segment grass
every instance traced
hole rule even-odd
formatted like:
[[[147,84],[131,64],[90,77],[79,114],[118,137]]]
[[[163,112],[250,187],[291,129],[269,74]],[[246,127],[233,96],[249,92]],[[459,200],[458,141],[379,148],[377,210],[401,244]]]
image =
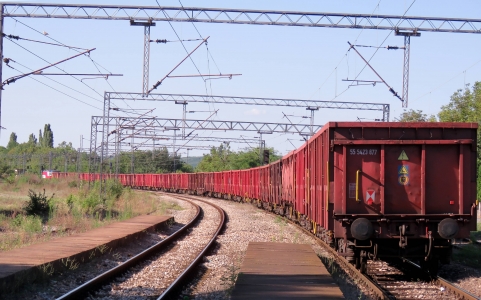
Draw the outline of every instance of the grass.
[[[475,232],[471,232],[470,236],[471,244],[463,245],[462,248],[458,248],[453,250],[453,262],[456,262],[462,264],[481,270],[481,246],[475,242],[478,240],[481,240],[481,234],[480,230]]]
[[[287,219],[284,218],[278,215],[277,215],[274,220],[274,224],[275,223],[280,227],[279,236],[273,237],[272,240],[274,242],[278,241],[283,242],[285,237],[284,234],[285,227],[289,224],[288,223]]]
[[[470,239],[474,244],[477,240],[481,240],[481,231],[474,231],[476,232],[471,232],[470,235]]]
[[[481,221],[478,221],[477,226],[477,231],[481,231]]]
[[[0,251],[4,251],[35,243],[47,241],[55,237],[69,235],[73,233],[84,232],[94,228],[101,227],[113,222],[127,219],[144,214],[155,214],[162,215],[166,214],[171,210],[179,210],[183,208],[176,203],[158,200],[158,195],[140,192],[123,187],[117,182],[109,182],[105,185],[106,193],[101,198],[98,184],[94,184],[90,190],[87,183],[70,179],[66,180],[47,179],[43,180],[34,174],[16,177],[13,181],[0,182]],[[49,211],[39,215],[27,215],[25,210],[29,200],[28,194],[30,190],[43,194],[45,188],[45,195],[49,197],[54,194],[53,198],[49,201]]]

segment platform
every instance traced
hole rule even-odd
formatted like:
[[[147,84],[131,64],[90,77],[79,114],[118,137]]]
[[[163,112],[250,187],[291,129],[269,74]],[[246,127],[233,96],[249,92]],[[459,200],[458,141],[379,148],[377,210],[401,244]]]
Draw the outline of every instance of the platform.
[[[344,299],[342,292],[313,250],[310,245],[304,244],[274,243],[268,242],[250,242],[230,300],[260,299]]]
[[[49,241],[35,244],[21,248],[0,252],[0,295],[4,292],[10,290],[12,286],[18,286],[35,279],[39,270],[38,266],[50,263],[53,267],[57,267],[61,266],[61,260],[67,258],[74,259],[78,262],[84,260],[88,260],[91,252],[101,245],[105,245],[111,248],[123,245],[139,237],[147,231],[151,231],[159,229],[174,217],[166,216],[144,215],[122,221],[113,223],[103,227],[94,229],[86,232],[64,237],[55,238]]]

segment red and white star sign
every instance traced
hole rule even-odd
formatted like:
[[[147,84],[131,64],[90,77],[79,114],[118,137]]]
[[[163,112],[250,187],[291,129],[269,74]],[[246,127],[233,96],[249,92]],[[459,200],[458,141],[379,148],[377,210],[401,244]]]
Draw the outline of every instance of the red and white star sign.
[[[375,201],[375,191],[373,190],[367,190],[366,193],[366,200],[365,200],[368,205],[372,205]]]

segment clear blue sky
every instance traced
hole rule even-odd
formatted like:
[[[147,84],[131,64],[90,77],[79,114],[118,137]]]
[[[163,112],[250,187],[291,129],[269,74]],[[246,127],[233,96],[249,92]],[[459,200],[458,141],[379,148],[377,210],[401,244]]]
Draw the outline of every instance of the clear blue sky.
[[[359,44],[377,46],[389,35],[385,44],[402,46],[404,39],[384,30],[367,30],[216,24],[196,23],[202,36],[210,36],[208,47],[218,67],[209,59],[211,73],[243,73],[231,80],[212,80],[206,85],[200,78],[184,79],[168,79],[155,91],[161,93],[206,94],[240,96],[391,103],[391,120],[403,112],[400,101],[393,97],[384,85],[352,87],[346,90],[348,84],[340,79],[354,78],[365,65],[354,52],[348,52],[347,40]],[[79,102],[72,97],[101,109],[104,91],[113,91],[104,79],[84,80],[87,86],[65,76],[52,78],[76,90],[72,90],[40,76],[31,76],[5,87],[2,96],[2,125],[8,129],[1,134],[0,145],[5,146],[12,131],[17,133],[19,142],[27,141],[29,133],[37,134],[45,123],[51,123],[56,145],[64,140],[78,147],[80,134],[89,139],[91,115],[102,115],[101,110]],[[481,80],[481,34],[429,33],[423,32],[422,37],[411,38],[410,91],[409,108],[422,110],[428,114],[437,114],[441,106],[447,104],[451,95],[466,84]],[[108,81],[116,91],[142,92],[143,27],[130,27],[127,21],[107,21],[23,18],[18,20],[67,45],[85,48],[97,48],[91,55],[92,59],[112,73],[122,73],[124,77],[111,77]],[[360,1],[351,0],[337,1],[194,1],[182,0],[183,6],[357,13],[402,15],[413,1]],[[214,119],[277,122],[288,123],[281,113],[306,115],[306,110],[284,107],[189,104],[189,110],[220,110]],[[406,15],[417,16],[480,18],[481,2],[472,0],[454,1],[417,0]],[[150,85],[162,77],[186,55],[180,43],[151,44]],[[372,65],[395,90],[401,93],[403,52],[380,49],[372,61]],[[316,113],[315,124],[333,121],[380,118],[380,112],[336,110],[321,110]],[[4,56],[32,69],[42,68],[47,63],[4,38]],[[17,43],[52,63],[76,54],[72,50],[22,41]],[[50,41],[44,36],[10,18],[5,18],[4,32],[35,40]],[[267,146],[275,147],[283,154],[294,148],[287,139],[298,146],[302,143],[297,135],[273,135],[266,137]],[[89,58],[80,57],[61,65],[62,69],[72,73],[98,73]],[[182,106],[163,103],[147,103],[144,107],[155,108],[154,116],[182,118]],[[177,40],[173,31],[167,22],[159,22],[151,31],[151,39]],[[182,39],[199,38],[191,23],[171,23]],[[209,73],[206,47],[202,46],[192,57],[202,73]],[[96,1],[102,4],[144,5],[156,5],[155,0],[120,1]],[[196,74],[196,70],[190,61],[186,61],[173,75]],[[226,133],[198,132],[203,136],[255,136],[254,133],[230,132]],[[19,73],[3,65],[3,80]],[[367,68],[358,78],[368,80],[378,80]],[[180,6],[178,0],[158,1],[162,6]],[[188,114],[188,118],[205,119],[208,113]],[[370,57],[374,50],[369,48],[358,48],[364,56]],[[197,42],[185,43],[189,50],[195,48]],[[50,85],[64,94],[38,83],[34,79]],[[292,122],[309,122],[309,120],[293,117]],[[87,4],[94,1],[77,1],[62,2]],[[11,63],[16,69],[27,71],[18,64]],[[193,151],[189,155],[200,155],[201,151]]]

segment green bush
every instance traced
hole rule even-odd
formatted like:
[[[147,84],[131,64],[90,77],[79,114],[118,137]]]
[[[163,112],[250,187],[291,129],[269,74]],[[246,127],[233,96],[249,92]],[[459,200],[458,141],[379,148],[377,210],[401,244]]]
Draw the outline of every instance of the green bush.
[[[26,232],[31,233],[37,233],[42,231],[42,220],[40,217],[36,216],[29,216],[17,215],[16,217],[11,220],[10,225],[11,226],[18,229],[21,229]]]
[[[99,208],[103,207],[104,203],[104,201],[97,192],[93,191],[93,192],[87,195],[83,201],[81,201],[81,206],[83,211],[88,214],[92,214]]]
[[[50,205],[51,201],[54,196],[54,193],[49,199],[45,194],[45,190],[44,188],[43,193],[43,194],[39,192],[38,194],[32,190],[29,190],[29,192],[28,196],[30,199],[26,204],[24,208],[23,208],[27,215],[44,215],[48,213],[50,209]]]
[[[15,175],[13,174],[10,175],[6,176],[5,175],[4,179],[6,183],[10,184],[10,185],[15,183]]]
[[[70,181],[69,183],[68,181],[68,186],[71,188],[77,188],[78,186],[78,185],[77,181]]]
[[[120,182],[120,181],[114,179],[112,180],[107,180],[105,183],[105,191],[107,192],[108,196],[115,199],[119,199],[123,192],[124,187],[122,185]]]

